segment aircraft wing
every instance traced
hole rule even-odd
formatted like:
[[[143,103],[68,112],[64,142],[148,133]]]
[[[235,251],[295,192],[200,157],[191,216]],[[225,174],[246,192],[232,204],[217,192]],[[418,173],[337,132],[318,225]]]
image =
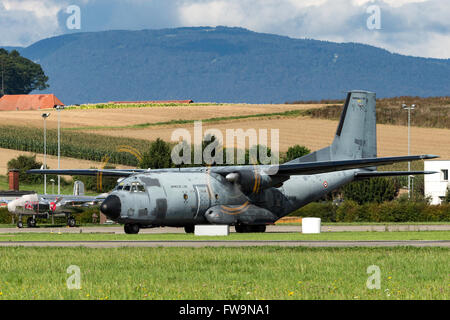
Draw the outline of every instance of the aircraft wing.
[[[95,176],[99,175],[108,176],[123,177],[127,177],[134,174],[144,172],[148,170],[141,169],[129,169],[124,170],[118,169],[77,169],[71,170],[73,169],[65,170],[46,170],[34,169],[27,171],[27,174],[45,174],[52,175],[50,174],[59,175],[64,175],[73,176],[77,175],[84,176]]]
[[[137,173],[154,172],[200,172],[208,170],[213,173],[224,175],[231,173],[237,173],[243,171],[251,171],[256,170],[264,172],[269,175],[280,175],[284,176],[299,175],[308,175],[325,173],[329,172],[340,171],[387,165],[396,163],[439,158],[439,156],[431,155],[420,155],[416,156],[391,157],[379,158],[373,158],[346,160],[336,160],[312,162],[307,162],[291,164],[284,164],[277,166],[270,165],[254,166],[228,166],[212,167],[182,168],[157,169],[153,170],[137,169],[99,169],[77,170],[30,170],[26,172],[29,174],[45,174],[68,175],[77,175],[94,176],[99,175],[106,176],[127,177]]]

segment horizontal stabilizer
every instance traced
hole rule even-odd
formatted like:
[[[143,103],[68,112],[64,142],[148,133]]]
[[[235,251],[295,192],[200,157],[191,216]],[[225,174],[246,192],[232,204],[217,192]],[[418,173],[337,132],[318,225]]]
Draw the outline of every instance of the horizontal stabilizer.
[[[357,180],[362,179],[380,177],[393,177],[398,176],[419,175],[423,175],[434,174],[438,172],[428,171],[409,171],[411,172],[405,171],[387,171],[383,172],[375,171],[369,171],[365,172],[359,172],[354,175]]]
[[[351,160],[336,160],[316,162],[289,164],[282,165],[279,167],[278,174],[290,175],[294,175],[317,174],[338,171],[348,170],[371,167],[394,164],[400,162],[405,162],[438,158],[438,156],[432,155],[420,155],[418,156],[388,157],[382,158],[371,158]]]

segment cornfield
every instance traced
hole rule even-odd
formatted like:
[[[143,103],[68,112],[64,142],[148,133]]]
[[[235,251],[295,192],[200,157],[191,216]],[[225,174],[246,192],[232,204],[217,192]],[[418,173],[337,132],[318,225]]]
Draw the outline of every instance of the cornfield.
[[[67,131],[61,131],[61,156],[94,161],[101,162],[108,158],[110,163],[119,164],[130,166],[138,166],[138,159],[130,153],[120,151],[120,146],[125,146],[130,147],[142,153],[149,149],[150,141],[129,138],[111,137],[101,135]],[[44,138],[42,129],[10,126],[0,126],[0,147],[2,148],[39,153],[43,153]],[[47,130],[47,154],[52,155],[57,155],[58,151],[57,130]]]

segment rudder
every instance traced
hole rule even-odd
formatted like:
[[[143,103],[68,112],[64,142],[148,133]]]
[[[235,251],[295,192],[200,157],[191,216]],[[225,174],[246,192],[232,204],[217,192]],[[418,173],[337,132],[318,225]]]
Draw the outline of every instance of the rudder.
[[[338,127],[335,138],[330,148],[331,155],[331,159],[352,159],[373,158],[377,158],[377,144],[376,121],[376,94],[371,92],[363,91],[352,91],[348,93],[347,97]]]

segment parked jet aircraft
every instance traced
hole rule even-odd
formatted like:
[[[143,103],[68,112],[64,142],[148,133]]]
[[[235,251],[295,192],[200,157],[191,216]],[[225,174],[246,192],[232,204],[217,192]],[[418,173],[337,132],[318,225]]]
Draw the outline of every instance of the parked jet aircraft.
[[[282,165],[205,167],[177,169],[146,170],[32,170],[28,173],[76,175],[96,175],[125,177],[101,205],[101,211],[110,219],[124,224],[125,233],[136,234],[142,228],[165,226],[185,227],[186,232],[193,232],[196,224],[213,224],[234,225],[237,232],[264,232],[267,224],[272,224],[281,218],[332,191],[356,180],[385,176],[397,176],[415,174],[427,174],[433,172],[378,172],[375,167],[394,163],[437,158],[431,155],[377,158],[376,119],[375,105],[376,99],[375,93],[363,91],[353,91],[348,94],[334,140],[330,146]]]
[[[23,227],[22,216],[29,216],[27,220],[27,227],[36,227],[36,218],[63,217],[67,217],[67,226],[72,227],[76,226],[76,221],[73,215],[84,212],[86,210],[94,206],[99,206],[106,198],[109,194],[104,194],[96,197],[74,194],[76,195],[47,195],[32,194],[28,195],[25,195],[20,198],[8,202],[7,206],[9,212],[18,216],[17,227],[21,228]]]

